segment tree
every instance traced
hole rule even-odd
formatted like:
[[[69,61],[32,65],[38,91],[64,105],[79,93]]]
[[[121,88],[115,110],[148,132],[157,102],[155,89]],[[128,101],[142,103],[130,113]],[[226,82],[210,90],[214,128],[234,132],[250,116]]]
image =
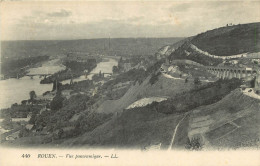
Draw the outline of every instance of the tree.
[[[63,102],[64,98],[60,95],[62,94],[57,94],[53,99],[50,104],[51,111],[52,110],[57,110],[61,108],[62,108],[63,104]]]
[[[113,69],[112,70],[114,74],[119,72],[119,68],[117,66],[113,66]]]
[[[29,130],[25,128],[24,128],[20,130],[19,134],[19,138],[24,137],[30,136],[29,135]]]
[[[194,79],[194,84],[196,85],[200,85],[201,83],[200,79],[197,77],[195,78]]]
[[[53,86],[52,91],[59,90],[62,85],[63,84],[57,81],[59,80],[55,80],[54,82],[53,80]]]
[[[31,124],[35,124],[37,116],[36,113],[33,113],[28,123]]]
[[[35,91],[30,91],[29,96],[30,94],[30,100],[33,105],[33,103],[34,101],[37,96],[36,95]]]
[[[2,122],[2,126],[3,128],[12,129],[13,128],[12,119],[10,115],[8,116],[6,116]]]
[[[253,77],[255,78],[251,80],[250,83],[251,88],[254,88],[255,87],[255,83],[256,77]]]
[[[186,146],[186,149],[192,150],[196,150],[197,151],[202,149],[203,148],[201,143],[200,138],[193,138],[191,139],[192,140],[188,139],[188,143],[187,141],[185,148]]]

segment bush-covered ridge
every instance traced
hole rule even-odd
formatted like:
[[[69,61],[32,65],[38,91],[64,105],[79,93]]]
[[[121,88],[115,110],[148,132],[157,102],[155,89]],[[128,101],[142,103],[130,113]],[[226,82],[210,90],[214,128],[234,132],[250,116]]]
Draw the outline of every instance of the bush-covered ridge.
[[[158,112],[169,114],[179,112],[184,112],[189,111],[199,106],[212,104],[220,100],[225,96],[227,95],[233,90],[237,88],[241,85],[241,81],[237,79],[233,78],[235,79],[227,80],[219,80],[216,82],[210,83],[196,88],[190,91],[182,93],[172,97],[171,99],[166,100],[159,103],[158,102],[154,102],[151,104],[141,108],[132,108],[135,109],[140,109],[155,110]]]
[[[260,38],[260,23],[252,23],[250,24],[242,24],[224,27],[219,28],[208,31],[200,34],[194,37],[191,41],[191,43],[192,43],[200,49],[214,55],[223,56],[227,56],[239,54],[249,52],[259,52],[260,50],[259,40]]]

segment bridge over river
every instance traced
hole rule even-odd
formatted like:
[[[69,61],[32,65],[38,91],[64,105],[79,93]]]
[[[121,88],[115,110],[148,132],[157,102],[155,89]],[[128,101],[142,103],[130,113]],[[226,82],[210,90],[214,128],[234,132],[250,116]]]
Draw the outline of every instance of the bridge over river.
[[[39,76],[39,78],[43,78],[41,77],[47,78],[45,77],[53,75],[51,74],[46,74],[40,73],[42,74],[26,74],[26,76],[31,77],[32,80],[34,78],[32,77]],[[92,72],[90,73],[84,73],[86,77],[87,76],[89,75],[100,74],[98,73]],[[113,73],[106,72],[102,72],[102,74],[107,75],[112,75]],[[72,74],[68,73],[67,75],[68,75],[72,78],[73,78]],[[18,77],[17,77],[18,79],[20,78]]]

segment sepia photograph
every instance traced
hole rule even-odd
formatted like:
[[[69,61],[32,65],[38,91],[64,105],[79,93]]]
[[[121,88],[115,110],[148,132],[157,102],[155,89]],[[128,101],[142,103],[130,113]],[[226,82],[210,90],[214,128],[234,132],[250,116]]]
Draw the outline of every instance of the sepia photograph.
[[[87,159],[103,160],[107,157],[116,160],[121,154],[69,154],[70,149],[91,150],[105,149],[110,150],[137,151],[136,155],[156,151],[162,154],[175,151],[198,154],[210,151],[241,151],[252,150],[259,155],[260,141],[260,1],[95,1],[28,1],[0,1],[0,10],[0,149],[53,149],[57,150],[67,149],[65,154],[51,153],[34,154],[34,159],[45,158]],[[20,158],[33,158],[33,153],[19,153]],[[6,151],[0,150],[0,154],[11,155]],[[122,152],[121,158],[128,155]]]

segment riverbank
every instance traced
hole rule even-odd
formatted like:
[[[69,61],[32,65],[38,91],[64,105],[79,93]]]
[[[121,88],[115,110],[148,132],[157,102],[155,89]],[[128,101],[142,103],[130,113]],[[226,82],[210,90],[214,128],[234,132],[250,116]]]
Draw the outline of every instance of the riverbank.
[[[25,100],[29,98],[29,92],[31,91],[35,91],[36,95],[38,96],[43,94],[44,92],[53,90],[52,89],[52,84],[39,84],[41,80],[38,75],[31,78],[27,76],[24,76],[19,79],[13,78],[6,79],[0,81],[0,109],[9,108],[12,104],[17,103],[19,104],[22,100]],[[65,66],[62,66],[61,61],[60,59],[52,59],[49,61],[45,61],[34,64],[32,68],[26,68],[26,73],[31,74],[44,74],[48,73],[52,74],[64,69],[65,69]]]
[[[46,128],[44,128],[46,119],[43,120],[44,124],[37,124],[41,122],[41,118],[47,116],[53,117],[55,112],[51,112],[57,108],[53,104],[58,102],[61,98],[68,103],[60,107],[72,113],[76,110],[83,110],[86,108],[86,104],[90,106],[92,102],[96,102],[100,99],[98,95],[92,96],[97,93],[97,90],[101,85],[92,80],[92,76],[101,72],[112,72],[112,68],[117,65],[117,61],[113,59],[108,59],[97,64],[95,68],[91,70],[91,74],[87,77],[80,77],[74,80],[74,84],[70,85],[64,82],[62,82],[63,86],[61,86],[58,93],[54,92],[51,92],[53,84],[39,84],[40,78],[35,76],[32,80],[30,77],[23,77],[20,79],[12,79],[4,80],[1,87],[5,95],[0,96],[1,98],[0,102],[6,105],[6,109],[1,109],[1,115],[0,119],[2,119],[0,128],[3,132],[4,142],[8,142],[10,140],[15,140],[22,137],[26,137],[31,134],[36,134],[40,135],[46,132]],[[44,74],[45,70],[52,68],[53,74],[58,72],[54,70],[60,69],[58,60],[53,60],[35,68],[28,70],[31,74]],[[29,94],[32,90],[36,92],[37,97],[35,99],[33,104],[28,100],[30,96]],[[109,116],[105,115],[97,115],[101,117],[102,124]],[[69,112],[60,111],[66,114],[57,116],[59,117],[63,116],[67,117]],[[103,81],[109,81],[109,77],[106,78],[101,74]],[[52,125],[56,127],[56,123]],[[70,126],[72,124],[65,124]],[[18,96],[15,98],[12,96]],[[53,132],[54,136],[55,132]]]
[[[29,77],[26,76],[19,79],[17,79],[13,78],[0,81],[0,109],[7,108],[9,108],[12,104],[16,103],[20,103],[21,101],[29,98],[29,92],[33,90],[35,91],[37,96],[41,95],[42,94],[47,91],[51,91],[53,85],[51,84],[40,84],[41,79],[37,76],[33,77],[33,80]],[[107,57],[108,61],[98,63],[97,65],[86,78],[85,75],[80,75],[72,81],[76,82],[88,79],[92,79],[93,74],[98,74],[101,70],[101,72],[112,73],[112,68],[118,64],[118,61]],[[63,69],[65,69],[65,66],[61,66],[61,62],[60,59],[52,59],[51,61],[45,62],[39,67],[30,69],[27,71],[31,74],[35,74],[36,72],[40,74],[46,74],[46,72],[51,73],[55,73]],[[69,80],[62,81],[62,85],[70,82],[70,77]]]
[[[70,79],[77,78],[84,74],[87,74],[95,68],[97,67],[97,62],[94,60],[90,60],[85,62],[71,61],[64,61],[62,65],[67,69],[63,69],[63,70],[52,74],[52,75],[45,78],[39,83],[43,84],[48,84],[52,83],[57,79],[60,81],[62,81]]]
[[[27,71],[31,68],[34,68],[39,66],[43,64],[44,62],[48,61],[50,57],[46,55],[47,56],[42,56],[25,58],[21,59],[5,60],[5,61],[1,63],[1,80],[5,80],[11,78],[20,78],[25,76],[29,71]]]

